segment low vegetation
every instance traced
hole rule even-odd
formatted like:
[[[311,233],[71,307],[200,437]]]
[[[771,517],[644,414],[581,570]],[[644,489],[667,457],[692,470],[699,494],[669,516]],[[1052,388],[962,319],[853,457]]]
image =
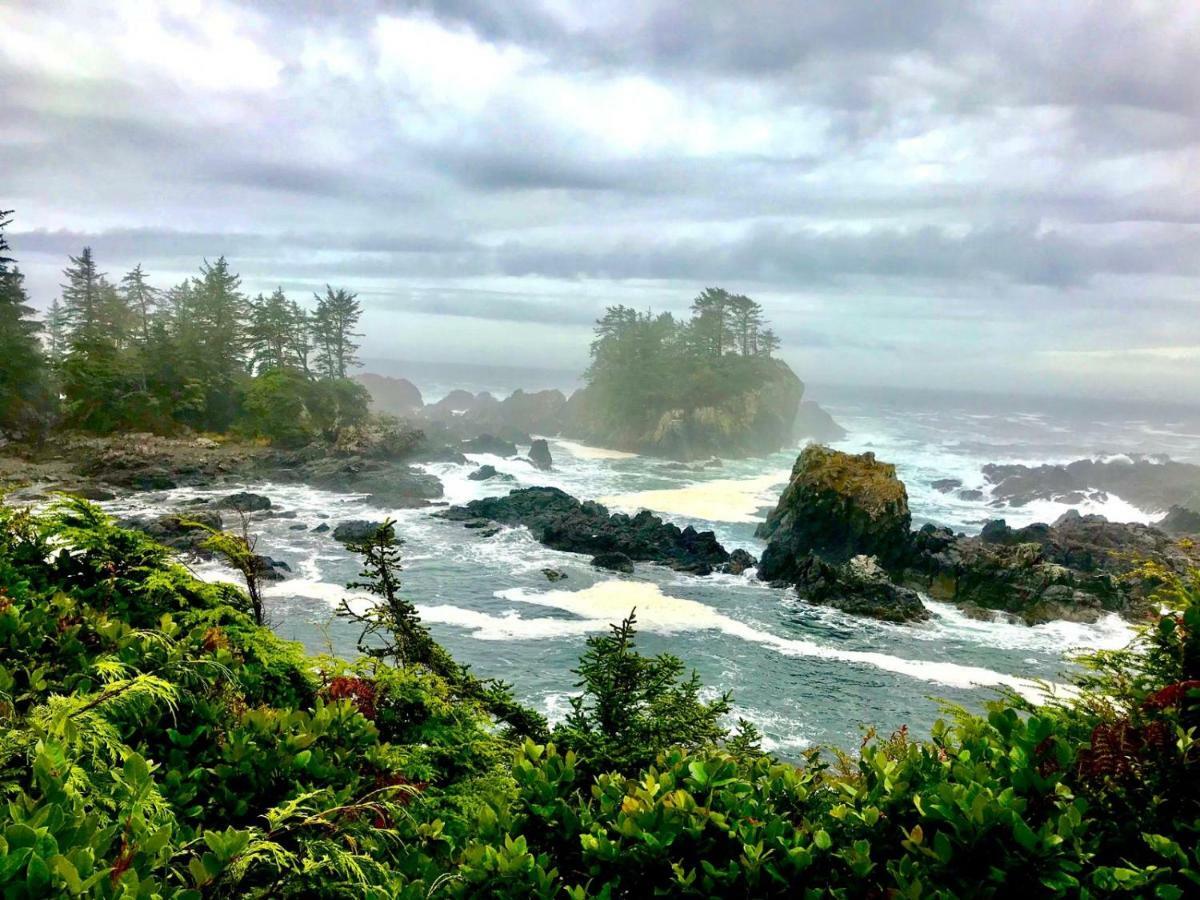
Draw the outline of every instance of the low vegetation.
[[[352,612],[364,624],[363,655],[352,661],[310,656],[256,623],[247,595],[232,586],[202,582],[146,536],[116,528],[96,507],[68,499],[46,513],[0,506],[0,890],[4,897],[639,897],[660,894],[704,897],[1113,895],[1185,896],[1200,886],[1200,789],[1194,733],[1200,711],[1200,597],[1178,580],[1161,598],[1167,610],[1131,650],[1091,655],[1074,694],[1037,708],[1011,696],[996,700],[982,716],[952,709],[926,740],[868,735],[858,756],[813,752],[798,766],[763,753],[752,726],[724,731],[729,698],[707,700],[678,660],[640,656],[632,619],[589,641],[571,716],[554,728],[513,701],[504,686],[473,677],[435,645],[399,592],[398,544],[389,525],[363,544],[364,580],[381,602],[374,612]]]

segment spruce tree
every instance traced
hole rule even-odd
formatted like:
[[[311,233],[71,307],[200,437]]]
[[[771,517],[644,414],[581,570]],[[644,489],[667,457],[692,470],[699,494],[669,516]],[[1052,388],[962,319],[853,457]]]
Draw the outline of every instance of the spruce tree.
[[[67,317],[69,342],[72,348],[86,348],[102,340],[104,336],[104,317],[103,300],[104,275],[98,271],[90,246],[84,247],[80,256],[69,256],[70,264],[63,272],[65,283],[61,285],[61,294]]]
[[[144,349],[150,342],[151,319],[158,304],[158,291],[146,282],[140,262],[121,280],[121,288],[126,307],[132,314],[135,320],[138,341]]]
[[[251,302],[249,327],[250,363],[255,373],[292,368],[303,369],[298,354],[298,344],[302,344],[293,333],[297,328],[306,328],[306,322],[297,321],[298,307],[287,299],[281,288],[277,288],[269,297],[258,296]]]

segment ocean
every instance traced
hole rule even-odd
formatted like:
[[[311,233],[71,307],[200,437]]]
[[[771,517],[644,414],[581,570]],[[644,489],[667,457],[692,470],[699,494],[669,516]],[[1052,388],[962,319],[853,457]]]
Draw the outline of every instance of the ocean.
[[[806,604],[792,593],[757,583],[752,574],[696,577],[641,563],[630,577],[591,569],[586,557],[546,549],[521,528],[503,528],[491,538],[431,516],[429,510],[379,510],[357,498],[290,484],[254,483],[242,487],[265,494],[295,518],[256,519],[257,551],[289,563],[294,575],[265,589],[268,617],[279,633],[317,652],[353,655],[358,629],[333,615],[342,598],[365,602],[344,587],[359,571],[355,560],[327,534],[311,530],[323,522],[392,517],[404,542],[404,589],[436,638],[478,675],[510,682],[516,696],[555,720],[566,714],[578,678],[572,671],[588,639],[635,610],[643,653],[671,652],[698,673],[712,695],[732,690],[735,714],[759,725],[768,749],[788,759],[817,744],[856,749],[869,726],[885,734],[903,725],[925,734],[948,702],[976,709],[1006,686],[1035,696],[1039,680],[1059,683],[1068,675],[1075,650],[1123,646],[1132,632],[1115,615],[1089,625],[1059,622],[1036,626],[969,619],[951,605],[929,602],[932,621],[907,625],[881,623]],[[1057,462],[1134,453],[1166,453],[1179,460],[1200,461],[1200,411],[1179,407],[813,386],[809,391],[850,433],[836,447],[893,462],[907,485],[915,526],[929,521],[974,533],[989,518],[1004,517],[1011,525],[1052,520],[1068,508],[1051,502],[999,509],[935,490],[932,480],[958,477],[966,489],[984,487],[980,468],[988,462]],[[550,439],[555,470],[540,473],[524,462],[474,454],[468,466],[439,463],[424,467],[441,478],[450,504],[506,493],[515,487],[550,485],[631,513],[645,506],[680,524],[714,530],[726,547],[763,551],[752,532],[778,497],[801,444],[764,459],[730,461],[702,472],[668,470],[661,461]],[[192,498],[234,490],[228,485],[217,491],[186,489],[119,499],[107,505],[120,515],[164,510]],[[1111,496],[1077,508],[1123,521],[1151,521],[1160,516]],[[468,473],[487,462],[514,481],[469,481]],[[512,385],[488,382],[485,371],[468,387],[506,394]],[[197,567],[203,577],[237,580],[217,563]],[[427,403],[457,384],[421,384]],[[558,569],[568,577],[551,585],[544,568]]]

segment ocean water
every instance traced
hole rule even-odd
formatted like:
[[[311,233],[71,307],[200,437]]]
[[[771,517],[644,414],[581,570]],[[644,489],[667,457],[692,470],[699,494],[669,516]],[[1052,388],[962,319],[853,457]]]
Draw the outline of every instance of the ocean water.
[[[509,681],[518,697],[555,719],[566,713],[577,679],[572,671],[587,639],[636,609],[643,652],[671,652],[695,669],[712,692],[732,690],[736,714],[758,724],[771,750],[788,758],[815,744],[857,748],[864,728],[928,730],[944,701],[977,708],[1005,685],[1032,696],[1064,680],[1073,650],[1124,645],[1131,629],[1115,616],[1090,625],[1055,623],[1038,626],[968,619],[948,604],[929,603],[934,619],[914,626],[863,620],[804,603],[791,592],[769,588],[747,575],[696,577],[641,563],[631,577],[593,570],[585,557],[545,549],[522,528],[505,528],[491,538],[431,516],[428,510],[379,510],[357,498],[288,484],[258,483],[243,486],[270,496],[277,510],[294,512],[295,518],[255,518],[258,551],[289,563],[293,576],[266,589],[267,612],[276,630],[314,651],[353,655],[357,629],[333,614],[343,598],[366,602],[343,587],[357,575],[357,564],[332,537],[311,530],[323,522],[392,516],[405,543],[403,586],[437,639],[478,674]],[[1025,402],[825,390],[815,395],[851,433],[835,446],[894,462],[907,485],[916,524],[931,521],[971,532],[998,515],[1015,524],[1054,519],[1067,507],[1049,503],[1004,510],[937,492],[928,483],[938,478],[959,477],[967,488],[984,486],[979,468],[989,462],[1067,461],[1081,456],[1165,452],[1179,459],[1200,459],[1200,416],[1193,411]],[[764,459],[731,461],[699,473],[669,470],[659,461],[551,439],[555,470],[541,473],[522,461],[475,454],[469,465],[431,464],[451,504],[531,485],[555,485],[582,499],[601,499],[617,510],[651,509],[678,523],[713,529],[727,546],[762,552],[753,528],[778,497],[800,445]],[[108,505],[121,514],[167,509],[194,497],[230,492],[229,485],[216,492],[188,489],[124,498]],[[1113,497],[1082,508],[1121,520],[1151,521],[1158,516]],[[484,462],[513,477],[510,483],[469,481],[468,473]],[[236,579],[218,564],[198,566],[202,577]],[[568,578],[551,584],[542,569],[562,570]]]

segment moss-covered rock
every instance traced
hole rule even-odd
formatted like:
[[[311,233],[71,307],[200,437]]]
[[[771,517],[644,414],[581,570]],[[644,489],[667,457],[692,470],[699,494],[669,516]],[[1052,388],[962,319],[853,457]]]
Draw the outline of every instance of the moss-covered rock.
[[[854,455],[811,444],[798,456],[789,483],[776,506],[756,534],[769,542],[759,566],[759,576],[766,580],[794,581],[799,566],[812,554],[831,564],[840,565],[859,555],[876,556],[885,569],[891,570],[903,565],[909,554],[911,519],[905,485],[897,478],[894,465],[880,462],[870,453]]]

